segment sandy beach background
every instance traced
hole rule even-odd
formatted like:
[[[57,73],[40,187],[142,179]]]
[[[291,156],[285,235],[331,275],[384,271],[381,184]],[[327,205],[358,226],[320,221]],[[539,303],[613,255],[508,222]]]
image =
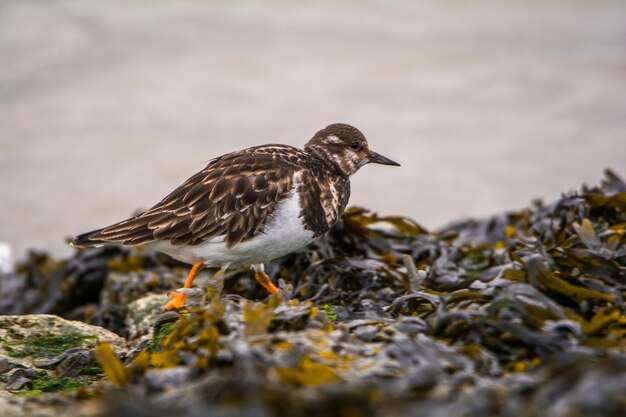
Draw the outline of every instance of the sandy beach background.
[[[135,1],[127,2],[0,1],[0,242],[8,243],[18,258],[30,247],[66,254],[65,237],[115,222],[156,202],[214,157],[231,150],[272,142],[302,145],[320,128],[332,122],[350,122],[364,131],[373,149],[403,164],[401,168],[366,166],[353,179],[352,202],[383,213],[410,216],[429,229],[463,217],[479,217],[527,205],[533,198],[554,199],[563,191],[598,182],[606,166],[626,176],[626,2],[573,1],[549,2],[434,1],[430,2],[393,1],[294,2],[276,1],[214,2]]]

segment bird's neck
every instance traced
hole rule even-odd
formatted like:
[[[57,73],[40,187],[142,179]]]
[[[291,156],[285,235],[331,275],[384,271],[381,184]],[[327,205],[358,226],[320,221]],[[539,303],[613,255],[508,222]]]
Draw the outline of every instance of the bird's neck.
[[[327,149],[322,146],[307,144],[304,148],[307,153],[323,162],[328,169],[337,175],[348,177],[348,178],[358,170],[353,161],[347,160],[340,155],[332,153]]]

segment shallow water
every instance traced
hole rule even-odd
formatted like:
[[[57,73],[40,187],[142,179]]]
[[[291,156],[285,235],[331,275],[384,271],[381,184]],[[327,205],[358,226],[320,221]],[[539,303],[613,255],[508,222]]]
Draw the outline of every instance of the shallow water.
[[[626,3],[582,2],[519,3],[511,2],[331,2],[317,3],[250,2],[242,3],[165,2],[50,3],[22,1],[0,3],[0,241],[8,242],[19,255],[28,247],[43,247],[60,254],[67,250],[63,237],[112,223],[156,202],[213,157],[231,150],[269,142],[302,145],[316,130],[334,121],[349,122],[361,128],[376,151],[402,163],[402,168],[367,166],[354,177],[351,202],[388,214],[404,214],[431,228],[464,216],[480,216],[525,205],[536,196],[551,200],[582,182],[597,183],[605,166],[626,175]]]

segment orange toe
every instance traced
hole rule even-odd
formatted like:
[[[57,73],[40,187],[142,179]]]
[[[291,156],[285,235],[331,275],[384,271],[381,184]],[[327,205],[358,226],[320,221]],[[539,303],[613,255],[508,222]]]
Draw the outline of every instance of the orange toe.
[[[269,292],[272,294],[277,294],[280,292],[278,288],[272,283],[269,277],[265,272],[259,271],[255,273],[255,277],[258,282]]]
[[[166,304],[165,309],[168,310],[180,310],[185,308],[186,300],[186,294],[184,293],[171,292],[167,295],[173,299]]]

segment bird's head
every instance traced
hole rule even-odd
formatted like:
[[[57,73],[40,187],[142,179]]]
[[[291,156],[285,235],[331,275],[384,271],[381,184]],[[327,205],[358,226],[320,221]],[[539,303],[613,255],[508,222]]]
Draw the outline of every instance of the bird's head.
[[[374,163],[386,165],[400,166],[401,165],[377,153],[370,150],[366,139],[360,130],[350,125],[337,123],[339,124],[332,124],[317,132],[313,137],[305,146],[305,150],[327,160],[337,166],[342,173],[349,176],[353,174],[362,166],[369,163]]]

